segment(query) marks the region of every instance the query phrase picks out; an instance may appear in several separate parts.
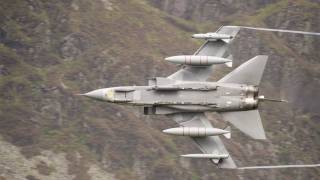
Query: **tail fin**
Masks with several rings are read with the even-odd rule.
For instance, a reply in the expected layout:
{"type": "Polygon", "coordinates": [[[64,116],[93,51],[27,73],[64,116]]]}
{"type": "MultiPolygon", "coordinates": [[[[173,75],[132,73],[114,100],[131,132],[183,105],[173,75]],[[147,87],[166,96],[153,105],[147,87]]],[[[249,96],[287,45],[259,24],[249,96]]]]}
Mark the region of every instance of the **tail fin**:
{"type": "Polygon", "coordinates": [[[244,133],[255,139],[266,139],[266,137],[264,129],[261,120],[260,115],[258,110],[251,110],[247,111],[240,111],[228,112],[224,112],[220,113],[223,117],[224,119],[232,124],[244,133]]]}
{"type": "Polygon", "coordinates": [[[244,63],[228,74],[217,82],[232,83],[246,84],[253,85],[259,85],[260,82],[267,62],[268,56],[263,55],[259,55],[244,63]]]}

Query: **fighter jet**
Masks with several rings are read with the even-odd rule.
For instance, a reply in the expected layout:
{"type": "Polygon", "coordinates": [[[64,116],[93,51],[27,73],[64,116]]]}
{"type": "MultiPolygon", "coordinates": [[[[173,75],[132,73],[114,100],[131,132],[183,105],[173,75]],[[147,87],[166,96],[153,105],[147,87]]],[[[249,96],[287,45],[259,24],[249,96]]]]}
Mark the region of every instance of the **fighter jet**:
{"type": "Polygon", "coordinates": [[[230,138],[230,128],[222,129],[214,128],[204,113],[209,112],[216,112],[220,114],[224,120],[229,122],[244,133],[254,139],[266,139],[265,133],[258,110],[259,102],[267,100],[284,102],[284,100],[265,99],[263,95],[259,95],[259,85],[267,62],[268,56],[264,55],[259,55],[247,61],[216,82],[211,82],[207,81],[211,74],[214,65],[224,64],[228,66],[232,66],[232,55],[228,52],[228,47],[235,38],[240,29],[238,26],[223,26],[215,32],[203,34],[195,34],[191,37],[205,40],[205,42],[193,55],[183,55],[168,57],[164,59],[168,62],[181,65],[181,69],[167,77],[158,77],[150,78],[147,86],[129,86],[113,87],[95,90],[81,95],[91,98],[112,103],[127,105],[142,106],[144,110],[144,115],[166,115],[173,119],[180,126],[164,130],[163,132],[171,135],[188,136],[193,140],[203,153],[182,155],[183,157],[208,159],[220,168],[235,168],[237,167],[224,145],[220,137],[230,138]]]}

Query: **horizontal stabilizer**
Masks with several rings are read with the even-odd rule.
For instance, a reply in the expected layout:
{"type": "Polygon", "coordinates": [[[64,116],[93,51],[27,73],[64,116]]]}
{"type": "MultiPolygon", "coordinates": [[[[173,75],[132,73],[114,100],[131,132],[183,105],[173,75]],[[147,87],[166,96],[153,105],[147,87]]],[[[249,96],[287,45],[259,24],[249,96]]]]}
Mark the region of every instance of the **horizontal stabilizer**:
{"type": "Polygon", "coordinates": [[[239,111],[229,112],[225,112],[219,113],[223,116],[223,120],[224,119],[232,124],[244,133],[255,139],[266,139],[266,137],[264,129],[261,120],[260,115],[258,110],[250,110],[248,111],[239,111]]]}
{"type": "Polygon", "coordinates": [[[218,81],[218,82],[229,83],[246,84],[253,85],[259,85],[260,82],[267,62],[268,56],[263,55],[259,55],[251,59],[244,63],[228,74],[218,81]]]}

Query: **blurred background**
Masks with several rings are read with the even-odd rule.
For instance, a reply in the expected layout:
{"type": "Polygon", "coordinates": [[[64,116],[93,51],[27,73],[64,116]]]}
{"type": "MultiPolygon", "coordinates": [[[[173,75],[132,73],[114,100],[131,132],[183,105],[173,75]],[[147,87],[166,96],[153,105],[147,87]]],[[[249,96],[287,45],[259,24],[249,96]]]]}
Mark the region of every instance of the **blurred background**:
{"type": "MultiPolygon", "coordinates": [[[[179,158],[180,154],[196,153],[200,152],[189,138],[164,135],[161,130],[177,126],[173,121],[163,116],[143,116],[139,108],[122,106],[94,101],[73,95],[104,87],[127,85],[144,85],[148,77],[167,76],[177,70],[177,67],[164,61],[164,57],[182,54],[193,54],[204,41],[191,39],[191,34],[218,30],[221,25],[238,25],[320,32],[320,0],[136,0],[0,0],[0,180],[26,179],[31,180],[54,179],[96,180],[105,179],[192,179],[318,179],[320,175],[320,168],[298,169],[248,170],[219,170],[207,160],[194,160],[179,158]]],[[[264,102],[260,108],[268,140],[262,141],[251,139],[234,128],[232,130],[232,140],[223,140],[238,166],[316,163],[320,163],[320,78],[320,37],[313,36],[241,30],[230,48],[234,56],[234,67],[259,54],[270,55],[260,90],[267,97],[288,99],[288,104],[264,102]]],[[[216,80],[232,70],[222,66],[217,66],[211,80],[216,80]]],[[[215,113],[209,113],[210,120],[217,127],[222,127],[226,124],[215,113]]]]}

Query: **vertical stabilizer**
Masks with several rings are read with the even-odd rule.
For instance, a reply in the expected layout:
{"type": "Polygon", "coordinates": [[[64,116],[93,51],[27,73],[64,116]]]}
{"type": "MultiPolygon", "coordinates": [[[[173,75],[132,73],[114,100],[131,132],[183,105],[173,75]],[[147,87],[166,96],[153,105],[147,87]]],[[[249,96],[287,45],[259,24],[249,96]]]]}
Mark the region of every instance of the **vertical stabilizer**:
{"type": "Polygon", "coordinates": [[[218,81],[218,82],[229,83],[247,84],[250,85],[259,85],[260,82],[267,62],[268,56],[263,55],[259,55],[249,60],[238,67],[234,70],[218,81]]]}

